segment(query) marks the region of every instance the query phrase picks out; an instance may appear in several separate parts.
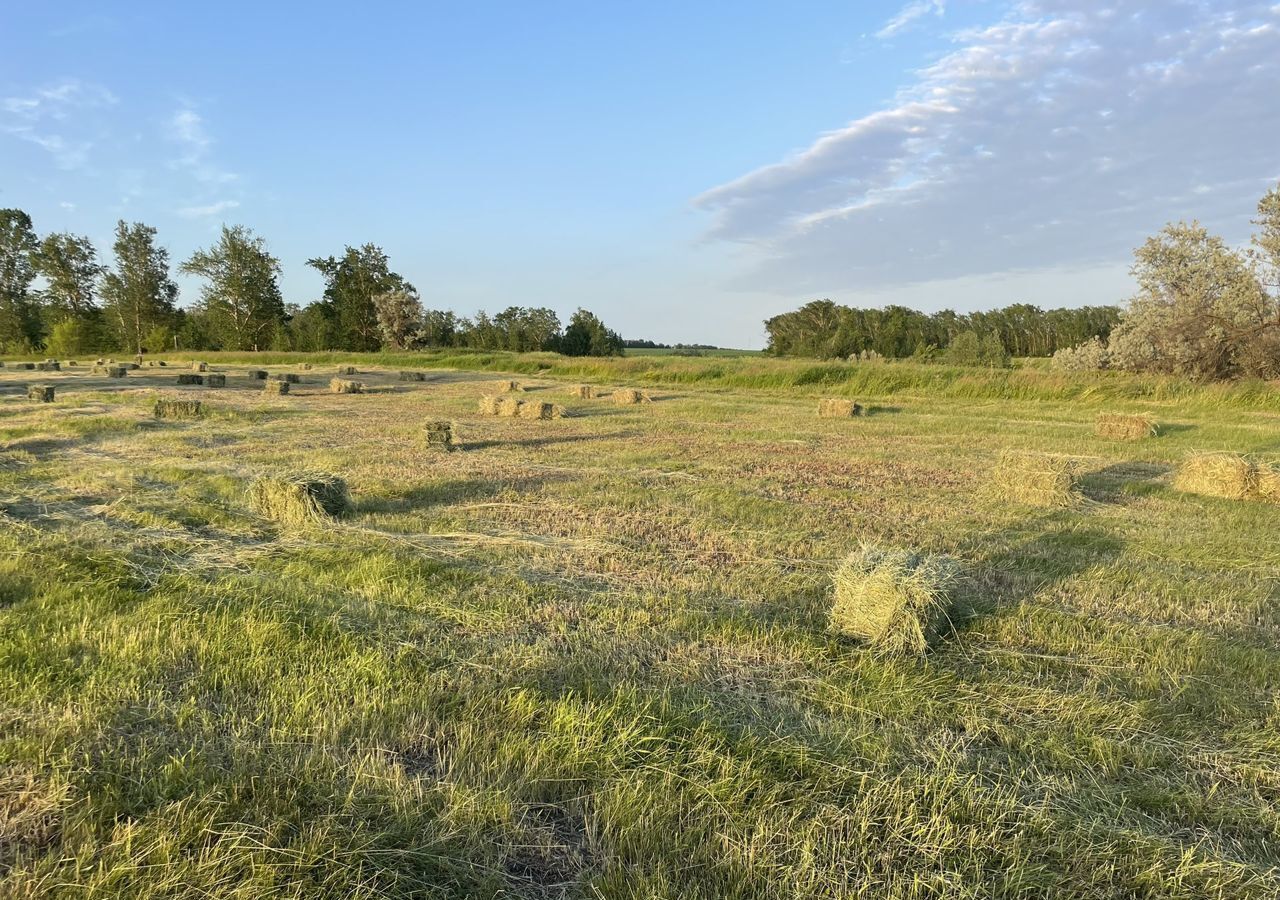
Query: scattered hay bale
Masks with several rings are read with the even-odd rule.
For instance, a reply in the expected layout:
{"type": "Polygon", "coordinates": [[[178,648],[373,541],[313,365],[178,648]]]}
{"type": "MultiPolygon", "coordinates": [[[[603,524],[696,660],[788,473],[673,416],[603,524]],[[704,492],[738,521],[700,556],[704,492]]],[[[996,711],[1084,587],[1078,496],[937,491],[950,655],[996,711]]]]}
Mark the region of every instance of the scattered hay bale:
{"type": "Polygon", "coordinates": [[[129,363],[122,366],[127,370],[132,371],[137,370],[141,368],[141,365],[137,363],[129,363]]]}
{"type": "Polygon", "coordinates": [[[499,414],[499,398],[485,395],[481,397],[478,405],[478,409],[481,414],[495,416],[499,414]]]}
{"type": "Polygon", "coordinates": [[[275,380],[282,381],[293,384],[301,383],[301,377],[295,373],[277,373],[269,376],[270,380],[275,380]]]}
{"type": "Polygon", "coordinates": [[[199,361],[193,361],[191,364],[191,370],[195,372],[206,372],[208,368],[207,363],[199,361]]]}
{"type": "Polygon", "coordinates": [[[887,654],[924,654],[949,624],[950,592],[959,575],[959,567],[950,557],[917,553],[902,548],[883,548],[866,545],[848,556],[833,574],[834,599],[829,622],[831,629],[839,634],[864,640],[876,651],[887,654]]]}
{"type": "Polygon", "coordinates": [[[302,370],[308,371],[312,370],[313,366],[309,363],[304,363],[299,365],[302,370]]]}
{"type": "Polygon", "coordinates": [[[50,403],[55,401],[55,387],[52,385],[30,385],[27,390],[27,396],[29,401],[43,403],[50,403]]]}
{"type": "Polygon", "coordinates": [[[399,371],[398,375],[399,381],[415,381],[422,382],[426,381],[426,374],[418,371],[399,371]]]}
{"type": "Polygon", "coordinates": [[[428,449],[449,452],[459,448],[455,440],[453,423],[447,421],[428,421],[425,426],[426,441],[428,449]]]}
{"type": "Polygon", "coordinates": [[[1153,420],[1148,416],[1107,413],[1101,413],[1095,418],[1095,435],[1108,439],[1130,441],[1157,435],[1157,429],[1153,420]]]}
{"type": "Polygon", "coordinates": [[[222,373],[209,373],[204,376],[204,385],[208,387],[225,387],[226,383],[226,375],[222,373]]]}
{"type": "Polygon", "coordinates": [[[818,415],[822,418],[850,418],[865,415],[865,408],[854,401],[840,398],[826,398],[819,401],[818,415]]]}
{"type": "Polygon", "coordinates": [[[585,384],[573,385],[569,390],[571,395],[579,399],[593,399],[597,397],[597,393],[594,386],[585,384]]]}
{"type": "Polygon", "coordinates": [[[20,363],[15,363],[14,368],[21,370],[35,370],[37,364],[30,362],[22,362],[20,363]]]}
{"type": "Polygon", "coordinates": [[[1250,460],[1239,454],[1220,452],[1191,453],[1178,468],[1173,479],[1173,486],[1180,491],[1207,496],[1235,499],[1247,499],[1257,488],[1257,468],[1250,460]]]}
{"type": "Polygon", "coordinates": [[[1079,484],[1079,465],[1076,459],[1064,456],[1006,450],[1002,452],[990,478],[990,488],[995,495],[1008,502],[1032,506],[1061,507],[1074,505],[1080,501],[1079,484]]]}
{"type": "Polygon", "coordinates": [[[203,407],[201,400],[177,399],[157,399],[154,409],[154,418],[159,419],[191,419],[198,418],[202,415],[203,407]]]}
{"type": "Polygon", "coordinates": [[[494,390],[499,393],[507,393],[524,392],[526,388],[520,383],[513,380],[503,380],[495,383],[494,390]]]}
{"type": "Polygon", "coordinates": [[[286,395],[290,392],[290,382],[283,380],[270,379],[263,382],[263,394],[286,395]]]}
{"type": "Polygon", "coordinates": [[[549,420],[564,417],[566,412],[564,407],[549,402],[524,400],[526,401],[516,401],[517,405],[516,415],[521,418],[549,420]]]}
{"type": "Polygon", "coordinates": [[[127,375],[127,371],[124,367],[112,365],[95,366],[91,370],[91,374],[111,378],[125,378],[127,375]]]}
{"type": "Polygon", "coordinates": [[[36,364],[36,371],[61,371],[61,365],[59,361],[53,360],[47,360],[36,364]]]}
{"type": "Polygon", "coordinates": [[[331,393],[340,394],[359,394],[364,392],[364,383],[337,378],[332,378],[329,385],[331,393]]]}
{"type": "Polygon", "coordinates": [[[346,483],[341,477],[325,473],[304,472],[278,477],[266,477],[256,480],[248,489],[251,503],[260,515],[282,524],[300,527],[341,517],[350,512],[352,504],[346,483]]]}
{"type": "Polygon", "coordinates": [[[636,389],[625,388],[616,390],[611,394],[612,402],[616,405],[631,405],[651,402],[651,397],[646,393],[636,389]]]}
{"type": "Polygon", "coordinates": [[[268,372],[265,370],[250,370],[247,374],[250,379],[255,380],[266,380],[268,377],[268,372]]]}
{"type": "Polygon", "coordinates": [[[1280,469],[1270,465],[1260,464],[1257,468],[1255,474],[1255,491],[1259,499],[1272,503],[1280,503],[1280,469]]]}
{"type": "Polygon", "coordinates": [[[497,415],[503,417],[515,417],[519,416],[522,404],[521,400],[511,397],[500,397],[497,402],[497,415]]]}
{"type": "Polygon", "coordinates": [[[342,376],[352,376],[357,374],[357,369],[353,366],[339,366],[337,369],[337,375],[342,376]]]}
{"type": "Polygon", "coordinates": [[[182,385],[202,385],[204,382],[204,376],[192,373],[182,373],[177,376],[177,384],[182,385]]]}
{"type": "Polygon", "coordinates": [[[159,360],[156,364],[161,367],[167,367],[167,362],[163,360],[159,360]]]}

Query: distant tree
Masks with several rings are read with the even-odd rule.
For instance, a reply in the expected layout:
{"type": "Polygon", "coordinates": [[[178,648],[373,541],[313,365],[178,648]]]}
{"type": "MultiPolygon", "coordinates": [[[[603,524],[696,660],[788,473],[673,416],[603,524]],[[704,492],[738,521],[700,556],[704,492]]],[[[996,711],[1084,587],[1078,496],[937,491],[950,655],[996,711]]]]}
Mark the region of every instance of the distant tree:
{"type": "Polygon", "coordinates": [[[387,254],[374,244],[366,244],[359,248],[347,247],[342,257],[314,258],[307,263],[322,273],[326,283],[324,296],[333,313],[335,349],[354,351],[376,351],[381,347],[382,340],[374,297],[396,291],[416,295],[416,289],[400,275],[390,270],[387,254]]]}
{"type": "Polygon", "coordinates": [[[1004,368],[1010,365],[1010,355],[998,335],[992,333],[981,335],[971,329],[957,335],[946,350],[946,360],[955,365],[994,368],[1004,368]]]}
{"type": "Polygon", "coordinates": [[[76,356],[91,352],[97,348],[82,319],[66,318],[53,325],[51,330],[45,341],[45,350],[50,356],[63,358],[76,356]]]}
{"type": "Polygon", "coordinates": [[[35,346],[40,342],[41,330],[37,306],[30,289],[36,275],[34,259],[37,248],[37,241],[30,216],[20,209],[0,209],[0,345],[13,349],[24,350],[35,346]]]}
{"type": "Polygon", "coordinates": [[[42,294],[46,315],[51,323],[71,318],[85,321],[95,319],[100,312],[96,299],[96,285],[107,268],[98,260],[97,252],[89,238],[68,233],[46,235],[32,256],[38,273],[47,282],[42,294]]]}
{"type": "Polygon", "coordinates": [[[334,348],[337,343],[336,324],[332,305],[324,301],[318,301],[300,309],[293,307],[288,322],[291,349],[304,352],[314,352],[334,348]]]}
{"type": "Polygon", "coordinates": [[[547,308],[525,308],[512,306],[493,317],[494,338],[499,349],[521,352],[555,349],[561,335],[561,324],[555,312],[547,308]]]}
{"type": "Polygon", "coordinates": [[[373,298],[382,344],[385,348],[395,350],[411,349],[418,344],[422,327],[423,310],[417,295],[404,290],[395,290],[375,295],[373,298]]]}
{"type": "Polygon", "coordinates": [[[609,356],[622,355],[624,351],[622,338],[616,332],[609,330],[599,318],[589,311],[580,308],[573,315],[560,341],[560,352],[569,356],[609,356]]]}
{"type": "Polygon", "coordinates": [[[445,310],[424,310],[421,323],[420,342],[423,347],[449,347],[455,345],[459,337],[459,321],[453,312],[445,310]]]}
{"type": "Polygon", "coordinates": [[[170,279],[168,251],[155,245],[156,229],[141,223],[128,224],[119,220],[114,243],[115,268],[103,276],[101,288],[105,311],[119,347],[139,354],[146,347],[145,338],[154,328],[170,326],[175,320],[178,286],[170,279]]]}
{"type": "Polygon", "coordinates": [[[180,271],[206,279],[202,289],[202,305],[206,318],[205,328],[212,339],[226,350],[264,350],[285,318],[284,304],[278,283],[280,268],[278,260],[267,251],[264,240],[242,226],[229,227],[223,224],[219,241],[206,250],[197,250],[181,267],[180,271]]]}

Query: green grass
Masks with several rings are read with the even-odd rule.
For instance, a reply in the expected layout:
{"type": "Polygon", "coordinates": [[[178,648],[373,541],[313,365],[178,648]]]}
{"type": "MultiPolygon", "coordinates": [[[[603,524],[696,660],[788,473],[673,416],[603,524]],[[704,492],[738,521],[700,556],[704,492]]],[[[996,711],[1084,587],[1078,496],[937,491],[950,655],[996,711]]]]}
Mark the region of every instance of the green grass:
{"type": "MultiPolygon", "coordinates": [[[[1029,368],[994,374],[906,364],[827,365],[746,357],[592,360],[472,354],[389,357],[318,356],[294,394],[266,399],[232,369],[226,390],[175,389],[171,371],[139,372],[107,391],[62,374],[55,405],[0,399],[0,897],[527,897],[1274,898],[1280,886],[1280,506],[1184,496],[1169,487],[1170,469],[1191,450],[1228,449],[1279,459],[1275,387],[1064,375],[1029,368]],[[863,542],[951,555],[963,568],[954,627],[923,659],[885,657],[828,629],[833,567],[863,542]],[[329,471],[348,480],[356,509],[328,526],[291,529],[255,515],[246,490],[257,475],[329,471]],[[1003,448],[1080,456],[1084,503],[1051,511],[999,503],[983,482],[1003,448]],[[579,415],[553,422],[480,418],[474,409],[491,371],[512,374],[579,415]],[[1154,414],[1163,435],[1127,444],[1096,438],[1092,420],[1100,407],[1154,414]],[[564,384],[644,384],[656,402],[635,408],[567,398],[564,384]],[[154,422],[155,389],[205,399],[210,414],[196,421],[154,422]],[[324,389],[337,362],[361,366],[360,381],[399,389],[342,397],[324,389]],[[813,399],[830,393],[868,400],[870,417],[818,420],[813,399]],[[464,452],[428,453],[422,423],[455,420],[464,452]],[[441,369],[426,383],[395,383],[395,370],[417,365],[441,369]]],[[[245,355],[257,367],[301,360],[245,355]]],[[[216,369],[238,358],[205,354],[216,369]]]]}

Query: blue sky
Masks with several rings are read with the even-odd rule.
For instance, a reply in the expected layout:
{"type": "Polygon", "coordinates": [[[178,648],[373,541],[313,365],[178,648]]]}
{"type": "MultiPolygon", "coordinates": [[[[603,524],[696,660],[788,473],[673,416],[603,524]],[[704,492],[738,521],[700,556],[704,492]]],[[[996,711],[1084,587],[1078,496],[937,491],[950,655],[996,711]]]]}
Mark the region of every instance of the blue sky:
{"type": "Polygon", "coordinates": [[[105,252],[118,217],[153,224],[176,262],[210,241],[221,222],[247,225],[265,238],[283,264],[285,297],[299,303],[318,297],[321,282],[304,260],[368,241],[382,245],[431,307],[496,311],[508,305],[588,306],[627,336],[754,347],[763,343],[762,319],[820,296],[855,304],[974,309],[1025,300],[1046,305],[1117,302],[1131,290],[1126,272],[1131,248],[1169,219],[1199,217],[1235,241],[1245,240],[1253,204],[1280,174],[1280,3],[896,0],[877,3],[595,3],[341,4],[27,4],[6,9],[0,37],[0,204],[27,209],[40,229],[89,234],[105,252]]]}

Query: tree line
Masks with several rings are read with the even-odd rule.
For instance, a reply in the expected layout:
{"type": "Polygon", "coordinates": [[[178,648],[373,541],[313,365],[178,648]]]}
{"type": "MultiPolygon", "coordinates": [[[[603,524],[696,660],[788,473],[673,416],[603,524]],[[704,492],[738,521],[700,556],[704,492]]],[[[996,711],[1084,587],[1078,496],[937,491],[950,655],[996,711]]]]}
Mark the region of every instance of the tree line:
{"type": "Polygon", "coordinates": [[[564,326],[553,309],[512,306],[494,315],[459,316],[449,310],[425,309],[415,286],[392,269],[386,252],[374,244],[345,248],[342,256],[316,257],[306,262],[324,277],[323,297],[305,306],[286,303],[279,286],[280,265],[262,238],[243,226],[223,226],[217,240],[178,265],[179,272],[200,278],[200,299],[188,307],[180,307],[168,251],[157,243],[157,230],[142,223],[118,222],[112,247],[114,266],[104,265],[89,238],[64,232],[38,237],[28,214],[19,209],[0,209],[0,349],[11,354],[42,350],[56,357],[118,351],[136,353],[172,350],[376,351],[448,347],[522,351],[555,351],[570,355],[622,355],[625,342],[593,313],[579,308],[564,326]]]}

